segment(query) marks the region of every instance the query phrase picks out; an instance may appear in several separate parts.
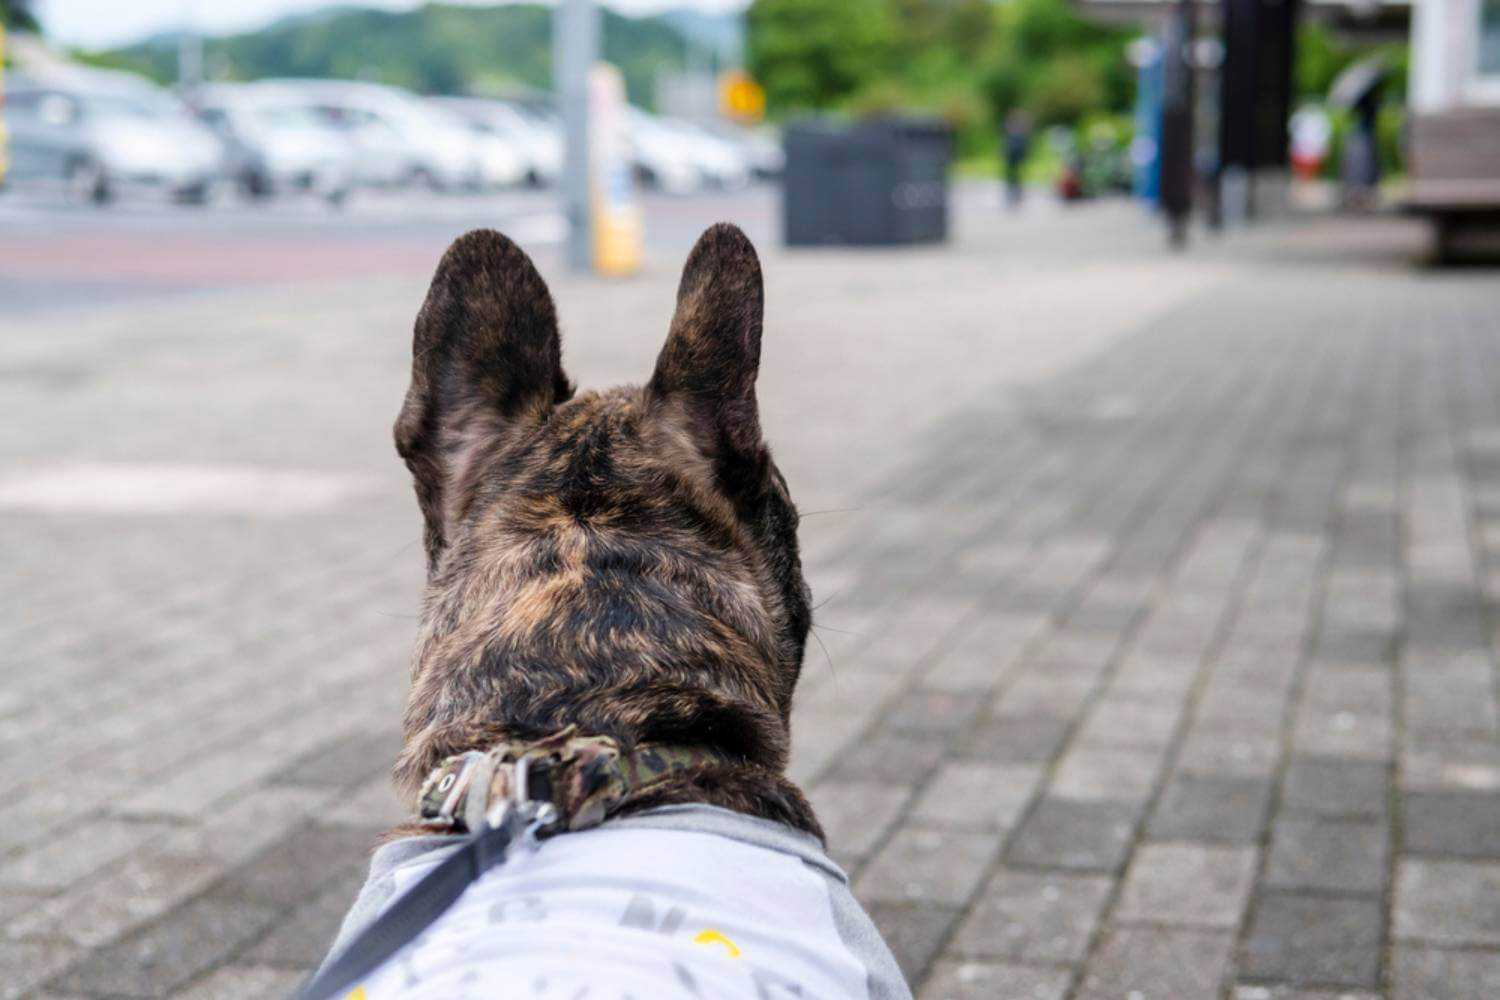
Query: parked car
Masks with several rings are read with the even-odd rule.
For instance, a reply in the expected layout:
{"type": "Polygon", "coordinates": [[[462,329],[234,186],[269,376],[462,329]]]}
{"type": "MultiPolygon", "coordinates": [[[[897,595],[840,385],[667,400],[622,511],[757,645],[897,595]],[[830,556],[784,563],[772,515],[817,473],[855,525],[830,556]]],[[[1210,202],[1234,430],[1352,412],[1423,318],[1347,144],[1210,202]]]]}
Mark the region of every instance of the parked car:
{"type": "Polygon", "coordinates": [[[746,128],[723,120],[701,125],[718,138],[734,146],[748,165],[753,176],[757,179],[765,180],[777,178],[783,174],[785,166],[785,154],[781,138],[774,130],[767,128],[746,128]]]}
{"type": "Polygon", "coordinates": [[[557,130],[548,128],[511,105],[501,101],[463,97],[441,97],[430,99],[440,107],[461,118],[480,136],[502,144],[519,156],[523,181],[532,186],[544,186],[554,184],[561,173],[563,158],[562,137],[557,130]]]}
{"type": "Polygon", "coordinates": [[[257,85],[219,84],[199,90],[192,98],[199,118],[214,129],[226,146],[227,172],[251,198],[279,193],[307,192],[338,205],[349,194],[357,179],[356,149],[346,136],[329,126],[309,107],[284,89],[257,85]]]}
{"type": "Polygon", "coordinates": [[[644,186],[668,193],[677,194],[693,192],[703,187],[706,181],[693,145],[685,136],[654,116],[632,108],[627,115],[632,161],[637,178],[644,186]]]}
{"type": "Polygon", "coordinates": [[[414,185],[441,190],[476,189],[485,185],[487,173],[493,169],[493,150],[487,150],[464,123],[406,91],[369,82],[300,79],[264,81],[264,85],[272,85],[297,93],[303,105],[313,110],[322,122],[342,133],[356,148],[366,183],[414,185]]]}
{"type": "Polygon", "coordinates": [[[9,133],[9,181],[23,185],[56,186],[78,201],[103,204],[124,191],[152,191],[186,202],[202,202],[224,170],[224,147],[211,131],[195,120],[187,107],[169,93],[142,80],[120,74],[101,75],[97,78],[74,78],[65,83],[8,75],[5,82],[5,112],[9,133]]]}
{"type": "Polygon", "coordinates": [[[747,157],[736,145],[721,138],[704,128],[687,121],[674,119],[661,119],[664,125],[682,137],[705,185],[713,188],[725,190],[738,190],[748,185],[751,177],[750,164],[747,157]]]}

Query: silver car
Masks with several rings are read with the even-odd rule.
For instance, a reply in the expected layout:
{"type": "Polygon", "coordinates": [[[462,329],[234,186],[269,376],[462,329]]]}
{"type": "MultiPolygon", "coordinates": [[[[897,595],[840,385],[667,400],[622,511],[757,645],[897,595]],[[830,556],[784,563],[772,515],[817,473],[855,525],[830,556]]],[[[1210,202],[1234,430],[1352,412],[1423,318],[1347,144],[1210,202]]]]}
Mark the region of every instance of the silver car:
{"type": "Polygon", "coordinates": [[[278,193],[308,192],[335,204],[341,203],[355,183],[357,166],[355,146],[339,132],[325,124],[312,109],[300,104],[293,95],[279,89],[247,85],[220,84],[200,89],[191,98],[200,118],[218,134],[227,149],[228,171],[247,196],[263,197],[278,193]]]}
{"type": "Polygon", "coordinates": [[[91,86],[37,81],[13,75],[6,80],[4,112],[9,133],[9,167],[7,183],[59,186],[77,200],[103,204],[124,190],[149,189],[183,201],[202,201],[223,172],[224,146],[171,95],[148,84],[91,86]]]}

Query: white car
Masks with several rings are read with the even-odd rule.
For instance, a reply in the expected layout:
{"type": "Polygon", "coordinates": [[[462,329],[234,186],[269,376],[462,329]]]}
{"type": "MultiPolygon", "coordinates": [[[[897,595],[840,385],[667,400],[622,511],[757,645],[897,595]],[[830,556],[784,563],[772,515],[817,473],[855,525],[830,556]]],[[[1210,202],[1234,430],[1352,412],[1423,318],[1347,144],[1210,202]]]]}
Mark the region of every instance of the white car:
{"type": "Polygon", "coordinates": [[[200,119],[216,131],[227,147],[230,174],[247,194],[256,198],[280,192],[309,192],[336,204],[345,198],[355,183],[357,172],[355,147],[347,138],[320,119],[314,111],[285,89],[257,84],[218,84],[200,89],[192,98],[200,119]]]}
{"type": "Polygon", "coordinates": [[[58,185],[76,200],[103,203],[125,190],[153,190],[183,201],[202,201],[222,174],[225,152],[222,144],[175,96],[140,79],[120,74],[79,75],[64,82],[35,80],[7,75],[5,112],[9,133],[9,180],[21,184],[58,185]]]}
{"type": "Polygon", "coordinates": [[[680,120],[666,119],[663,124],[679,133],[687,145],[706,185],[722,190],[739,190],[748,185],[751,178],[751,168],[747,158],[735,145],[690,122],[680,120]]]}
{"type": "Polygon", "coordinates": [[[487,173],[494,170],[495,153],[483,145],[463,122],[405,90],[367,82],[323,80],[281,80],[265,82],[298,92],[302,101],[316,112],[322,120],[345,134],[356,147],[368,182],[410,184],[441,190],[476,189],[485,185],[487,173]]]}
{"type": "Polygon", "coordinates": [[[466,97],[438,97],[430,100],[466,121],[473,130],[485,139],[499,143],[519,158],[521,175],[519,179],[532,186],[547,186],[555,183],[562,172],[563,154],[561,135],[535,122],[506,102],[466,97]]]}
{"type": "Polygon", "coordinates": [[[691,193],[702,188],[708,180],[700,166],[695,145],[679,131],[670,127],[660,119],[637,109],[632,109],[626,114],[633,165],[637,176],[644,185],[671,194],[691,193]]]}
{"type": "Polygon", "coordinates": [[[760,179],[772,179],[782,175],[785,167],[785,156],[782,140],[775,131],[767,128],[747,128],[723,121],[701,125],[719,139],[735,147],[748,165],[753,177],[760,179]]]}

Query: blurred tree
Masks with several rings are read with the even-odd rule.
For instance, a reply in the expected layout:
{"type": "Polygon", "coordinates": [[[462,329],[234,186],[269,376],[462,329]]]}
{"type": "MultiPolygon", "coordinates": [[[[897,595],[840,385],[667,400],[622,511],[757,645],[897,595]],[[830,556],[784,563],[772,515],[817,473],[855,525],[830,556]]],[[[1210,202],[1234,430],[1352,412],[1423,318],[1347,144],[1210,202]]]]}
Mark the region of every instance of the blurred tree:
{"type": "Polygon", "coordinates": [[[39,24],[31,10],[32,4],[27,0],[0,0],[0,23],[7,28],[36,32],[40,30],[39,24]]]}
{"type": "MultiPolygon", "coordinates": [[[[534,2],[490,7],[432,3],[413,10],[395,12],[349,7],[284,19],[259,30],[207,41],[208,64],[221,66],[232,79],[291,76],[371,79],[428,93],[494,92],[517,84],[540,89],[550,88],[552,9],[534,2]]],[[[605,9],[603,21],[603,56],[621,68],[631,101],[649,108],[653,102],[655,78],[662,69],[681,69],[684,44],[678,30],[661,17],[627,18],[605,9]]],[[[172,39],[153,39],[121,49],[84,55],[86,61],[136,70],[163,82],[176,78],[177,45],[172,39]]]]}
{"type": "Polygon", "coordinates": [[[751,73],[766,90],[768,110],[775,113],[796,109],[826,109],[881,81],[890,68],[897,45],[896,20],[889,0],[755,0],[747,12],[747,59],[751,73]]]}
{"type": "Polygon", "coordinates": [[[1022,107],[1031,112],[1038,124],[1075,124],[1091,111],[1110,109],[1107,103],[1107,88],[1102,74],[1086,53],[1064,53],[1040,63],[1024,82],[1022,107]]]}

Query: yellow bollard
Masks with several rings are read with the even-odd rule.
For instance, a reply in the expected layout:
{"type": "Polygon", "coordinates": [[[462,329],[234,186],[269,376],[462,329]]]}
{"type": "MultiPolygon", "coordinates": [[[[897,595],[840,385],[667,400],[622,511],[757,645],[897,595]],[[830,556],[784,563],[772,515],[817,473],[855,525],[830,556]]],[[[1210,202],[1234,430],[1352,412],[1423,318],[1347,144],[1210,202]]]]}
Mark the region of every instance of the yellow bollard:
{"type": "Polygon", "coordinates": [[[589,116],[589,195],[594,271],[602,276],[621,277],[635,273],[641,267],[643,244],[643,226],[640,206],[636,198],[628,144],[624,82],[618,68],[606,63],[598,63],[591,69],[588,82],[589,116]]]}

